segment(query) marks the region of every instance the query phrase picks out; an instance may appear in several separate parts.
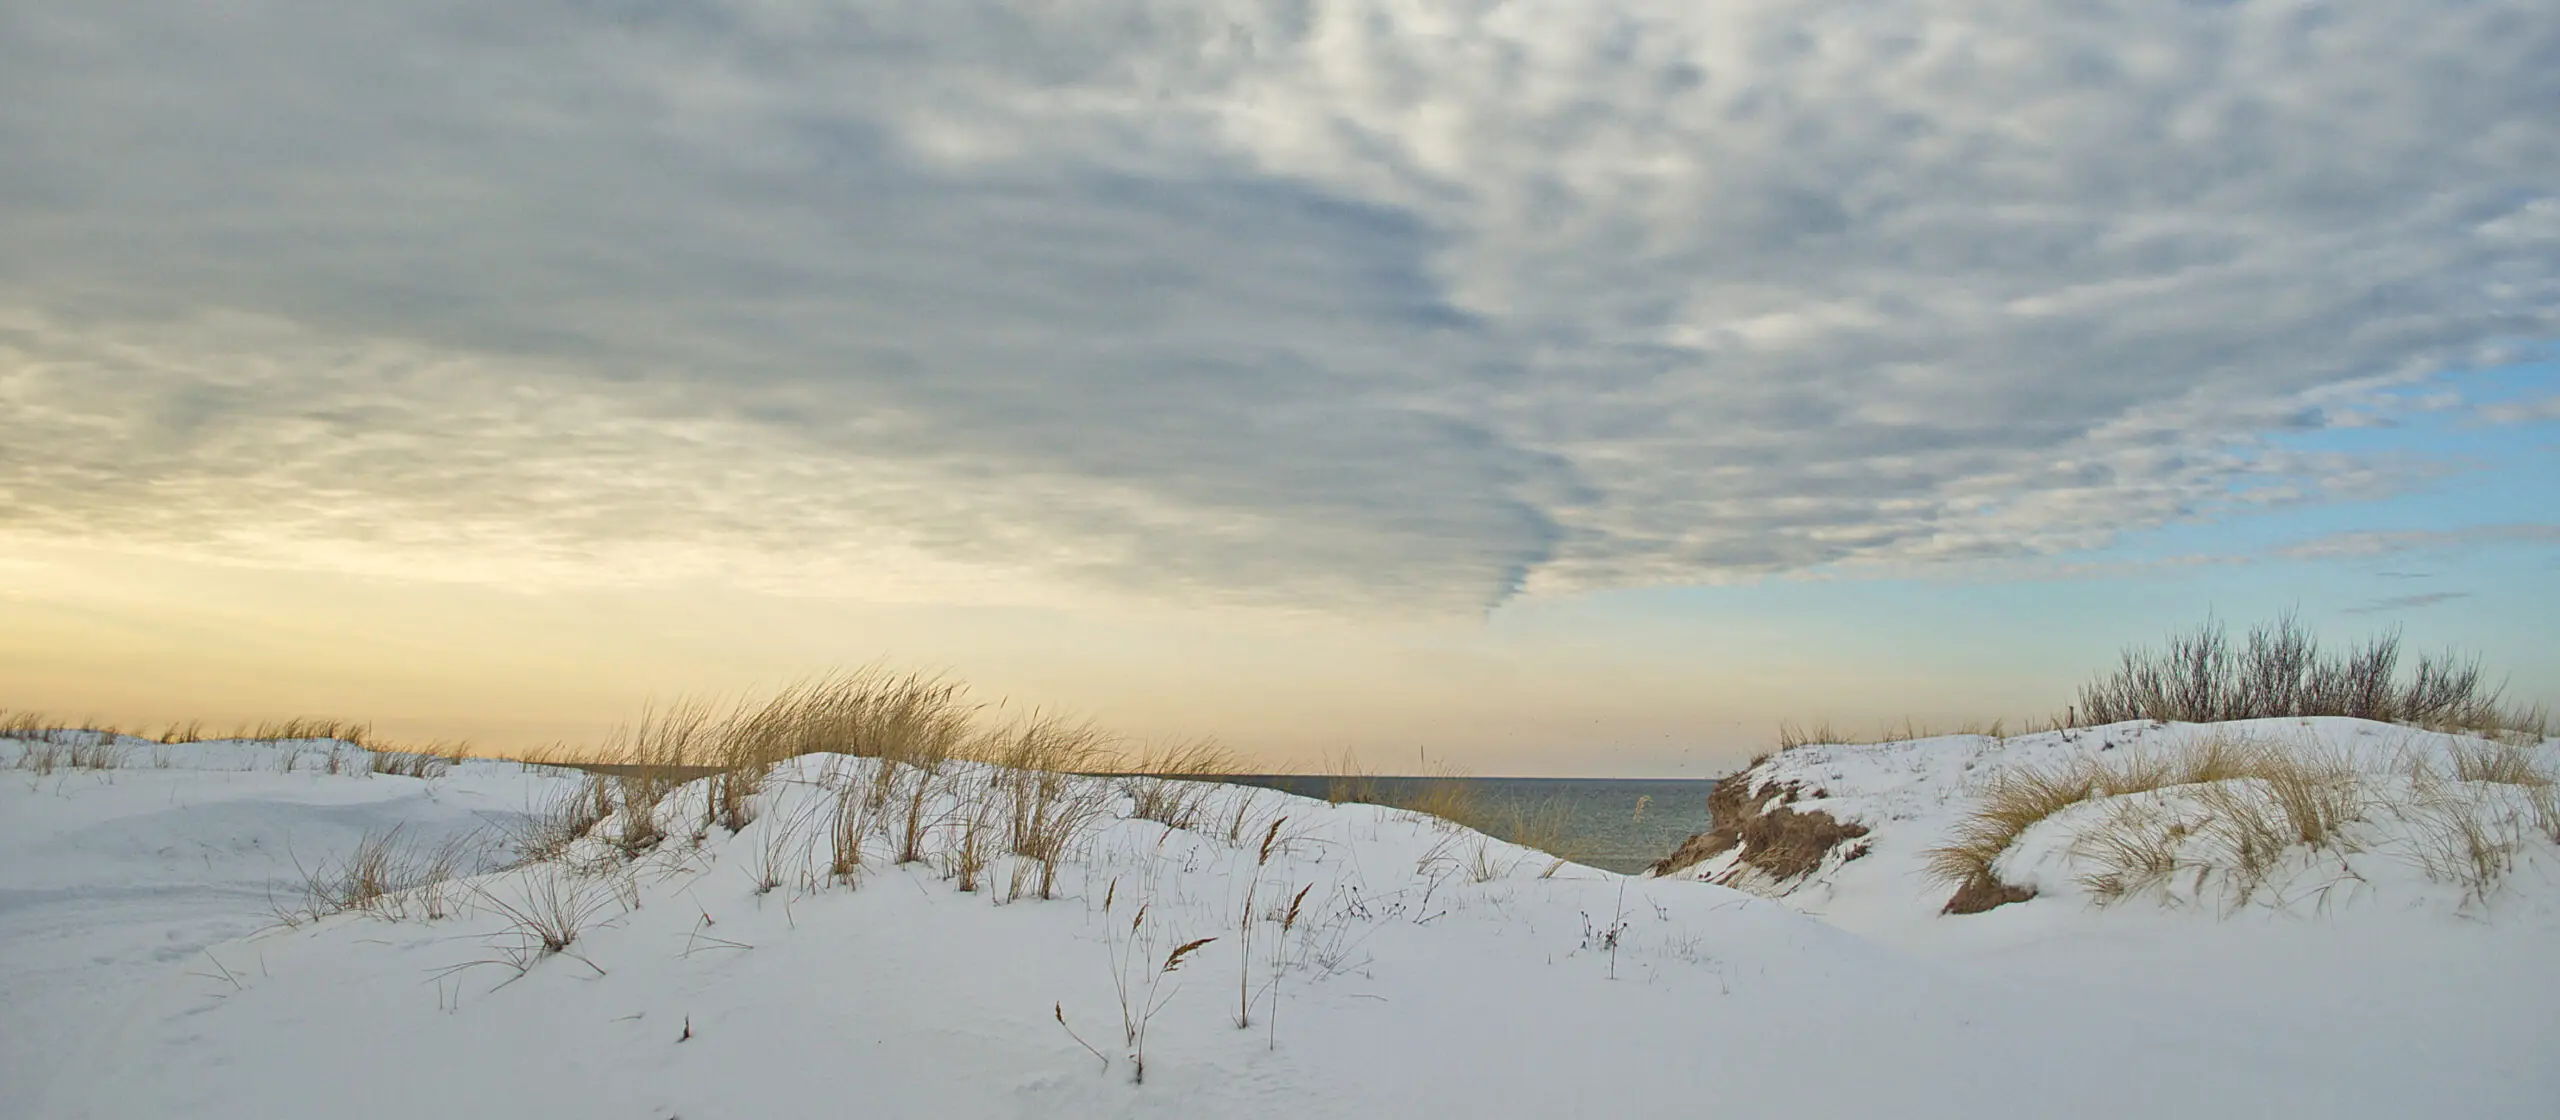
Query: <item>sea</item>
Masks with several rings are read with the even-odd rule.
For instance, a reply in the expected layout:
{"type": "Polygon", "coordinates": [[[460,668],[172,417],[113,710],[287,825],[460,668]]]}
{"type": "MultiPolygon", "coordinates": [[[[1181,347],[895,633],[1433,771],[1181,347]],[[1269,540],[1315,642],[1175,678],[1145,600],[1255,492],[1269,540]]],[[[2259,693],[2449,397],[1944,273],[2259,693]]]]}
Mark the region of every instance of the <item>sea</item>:
{"type": "MultiPolygon", "coordinates": [[[[1644,870],[1676,850],[1685,839],[1710,827],[1707,798],[1715,783],[1712,779],[1612,779],[1489,777],[1460,778],[1379,776],[1371,779],[1381,804],[1411,804],[1430,783],[1457,782],[1469,787],[1495,823],[1492,834],[1513,840],[1502,823],[1514,808],[1528,814],[1554,804],[1564,809],[1564,854],[1581,864],[1629,874],[1644,870]]],[[[1211,780],[1264,787],[1316,798],[1326,797],[1335,778],[1321,775],[1223,775],[1211,780]]],[[[580,764],[581,769],[614,775],[633,768],[614,764],[580,764]]],[[[683,768],[691,778],[715,772],[710,768],[683,768]]]]}
{"type": "MultiPolygon", "coordinates": [[[[1374,777],[1380,803],[1410,803],[1428,783],[1457,782],[1469,787],[1495,820],[1506,819],[1513,807],[1528,813],[1550,804],[1564,807],[1564,848],[1578,863],[1624,873],[1640,872],[1673,852],[1689,836],[1709,829],[1708,795],[1715,783],[1706,779],[1595,779],[1494,777],[1432,778],[1374,777]]],[[[1335,779],[1319,775],[1229,775],[1219,780],[1262,787],[1323,799],[1335,779]]]]}

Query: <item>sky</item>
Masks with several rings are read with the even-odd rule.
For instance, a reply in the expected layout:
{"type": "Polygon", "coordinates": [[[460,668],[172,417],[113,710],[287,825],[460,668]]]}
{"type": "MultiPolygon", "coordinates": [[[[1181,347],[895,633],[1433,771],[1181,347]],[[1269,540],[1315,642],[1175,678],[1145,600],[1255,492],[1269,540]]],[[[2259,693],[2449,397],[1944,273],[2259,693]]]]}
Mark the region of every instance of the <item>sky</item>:
{"type": "Polygon", "coordinates": [[[467,738],[490,749],[597,741],[654,697],[736,694],[865,663],[952,673],[1004,711],[1068,711],[1140,738],[1209,735],[1276,767],[1355,750],[1380,769],[1428,758],[1491,773],[1679,776],[1720,772],[1792,721],[1857,726],[2048,717],[2119,649],[2216,616],[2244,624],[2288,609],[2342,642],[2397,626],[2415,646],[2476,651],[2519,700],[2560,700],[2560,13],[2534,2],[1896,4],[1233,0],[385,0],[364,4],[0,1],[0,645],[0,704],[126,722],[344,713],[400,738],[467,738]]]}

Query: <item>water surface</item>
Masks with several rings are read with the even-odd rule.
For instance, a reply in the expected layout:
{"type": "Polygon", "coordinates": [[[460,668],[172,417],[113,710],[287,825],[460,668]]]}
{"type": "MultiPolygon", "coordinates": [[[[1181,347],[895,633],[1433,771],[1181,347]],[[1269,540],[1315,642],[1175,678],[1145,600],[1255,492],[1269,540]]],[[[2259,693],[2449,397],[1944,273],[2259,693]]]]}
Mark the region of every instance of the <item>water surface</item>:
{"type": "MultiPolygon", "coordinates": [[[[1430,782],[1454,781],[1468,786],[1497,822],[1508,819],[1510,808],[1532,813],[1545,804],[1564,806],[1567,853],[1583,864],[1626,873],[1640,871],[1673,852],[1686,837],[1708,829],[1707,795],[1715,783],[1710,779],[1617,779],[1374,777],[1381,803],[1411,803],[1430,782]]],[[[1322,775],[1235,775],[1222,779],[1316,798],[1326,797],[1334,779],[1322,775]]],[[[1499,825],[1491,831],[1502,836],[1508,829],[1499,825]]]]}

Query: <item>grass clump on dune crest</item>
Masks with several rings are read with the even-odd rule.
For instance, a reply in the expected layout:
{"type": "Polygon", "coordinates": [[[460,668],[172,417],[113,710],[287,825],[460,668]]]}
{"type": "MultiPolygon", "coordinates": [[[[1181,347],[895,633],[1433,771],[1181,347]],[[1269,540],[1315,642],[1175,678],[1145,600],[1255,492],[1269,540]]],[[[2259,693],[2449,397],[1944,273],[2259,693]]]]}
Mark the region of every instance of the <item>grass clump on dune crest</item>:
{"type": "Polygon", "coordinates": [[[1467,770],[1447,761],[1433,762],[1426,760],[1423,775],[1408,795],[1392,799],[1397,807],[1438,827],[1449,828],[1471,828],[1478,832],[1493,833],[1499,825],[1495,814],[1480,795],[1467,770]]]}
{"type": "MultiPolygon", "coordinates": [[[[2077,825],[2065,851],[2080,868],[2079,885],[2103,904],[2178,882],[2187,894],[2216,888],[2227,906],[2248,905],[2281,875],[2302,870],[2314,852],[2340,861],[2384,842],[2438,881],[2459,884],[2472,899],[2484,898],[2511,868],[2527,836],[2536,832],[2560,844],[2560,800],[2545,751],[2494,742],[2452,743],[2442,758],[2406,750],[2392,766],[2364,770],[2346,753],[2305,745],[2215,737],[2173,750],[2005,769],[1992,776],[1947,842],[1927,853],[1929,874],[1956,887],[1946,912],[1969,913],[2033,896],[2032,890],[2002,881],[1996,865],[2037,824],[2089,801],[2104,807],[2077,825]],[[2397,823],[2376,833],[2368,822],[2397,823]]],[[[2328,886],[2356,878],[2341,862],[2328,886]]]]}
{"type": "Polygon", "coordinates": [[[1122,790],[1131,798],[1131,815],[1189,831],[1200,826],[1207,803],[1219,787],[1209,780],[1240,771],[1239,758],[1214,740],[1200,739],[1145,745],[1123,764],[1122,790]]]}
{"type": "Polygon", "coordinates": [[[1957,886],[1960,898],[1949,901],[1948,912],[1973,912],[1970,906],[1986,897],[2019,891],[2000,882],[1993,865],[2027,829],[2070,806],[2089,799],[2096,791],[2099,777],[2095,764],[2082,763],[2051,767],[2022,766],[2001,771],[1982,789],[1975,806],[1944,844],[1926,853],[1926,868],[1932,876],[1957,886]]]}
{"type": "Polygon", "coordinates": [[[1106,753],[1107,737],[1091,726],[1035,716],[1030,722],[1002,733],[995,741],[994,761],[1004,768],[1000,795],[1005,802],[1006,832],[1012,854],[1022,857],[1013,863],[1007,898],[1019,898],[1029,894],[1045,899],[1054,897],[1060,867],[1074,839],[1107,809],[1108,788],[1099,781],[1080,775],[1106,753]]]}
{"type": "Polygon", "coordinates": [[[360,747],[372,747],[373,741],[371,724],[356,721],[322,718],[299,717],[265,721],[239,728],[230,738],[238,741],[275,743],[308,741],[341,742],[360,747]]]}
{"type": "Polygon", "coordinates": [[[2145,804],[2120,804],[2080,838],[2080,851],[2104,867],[2083,883],[2103,899],[2118,897],[2158,879],[2176,860],[2160,846],[2173,845],[2212,822],[2214,839],[2227,849],[2225,863],[2250,883],[2261,877],[2279,853],[2295,845],[2327,846],[2362,807],[2354,770],[2345,760],[2316,751],[2217,736],[2175,750],[2129,754],[2114,760],[2085,757],[2050,766],[2016,766],[1999,771],[1981,788],[1974,806],[1944,844],[1926,853],[1929,874],[1959,888],[1949,912],[1965,913],[1973,903],[2026,890],[2001,882],[1994,865],[2030,827],[2083,802],[2189,787],[2204,811],[2203,822],[2155,830],[2161,814],[2145,804]]]}
{"type": "Polygon", "coordinates": [[[1346,748],[1327,764],[1327,784],[1325,798],[1330,804],[1361,803],[1375,804],[1381,801],[1376,772],[1363,768],[1354,751],[1346,748]]]}

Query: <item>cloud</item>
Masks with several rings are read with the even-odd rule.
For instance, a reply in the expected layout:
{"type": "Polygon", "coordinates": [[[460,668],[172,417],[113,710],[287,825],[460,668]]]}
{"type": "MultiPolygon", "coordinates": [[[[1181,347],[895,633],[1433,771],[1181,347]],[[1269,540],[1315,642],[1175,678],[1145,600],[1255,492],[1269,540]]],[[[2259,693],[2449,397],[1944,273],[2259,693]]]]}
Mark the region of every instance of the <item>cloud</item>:
{"type": "Polygon", "coordinates": [[[1512,595],[2023,557],[2101,547],[2126,530],[2403,486],[2410,465],[2285,449],[2271,437],[2337,423],[2389,423],[2412,379],[2560,329],[2549,104],[2560,102],[2560,24],[2538,5],[2083,5],[1990,17],[1953,2],[1856,13],[1806,5],[1235,3],[385,3],[330,9],[248,1],[10,6],[0,67],[0,465],[0,532],[111,539],[344,566],[405,565],[468,578],[742,578],[948,600],[1122,595],[1476,610],[1512,595]]]}
{"type": "MultiPolygon", "coordinates": [[[[2331,534],[2278,550],[2276,556],[2292,559],[2364,558],[2410,554],[2443,553],[2503,545],[2560,545],[2560,524],[2521,523],[2479,526],[2452,530],[2397,531],[2363,531],[2331,534]]],[[[2397,578],[2424,578],[2386,571],[2384,575],[2397,578]]]]}
{"type": "Polygon", "coordinates": [[[2349,614],[2374,614],[2421,608],[2444,602],[2471,597],[2469,592],[2436,592],[2413,595],[2382,598],[2345,610],[2349,614]]]}
{"type": "Polygon", "coordinates": [[[2479,407],[2476,414],[2485,423],[2505,425],[2560,421],[2560,394],[2538,399],[2497,403],[2479,407]]]}

